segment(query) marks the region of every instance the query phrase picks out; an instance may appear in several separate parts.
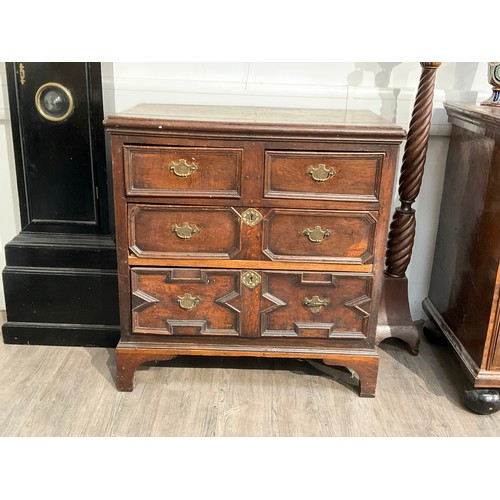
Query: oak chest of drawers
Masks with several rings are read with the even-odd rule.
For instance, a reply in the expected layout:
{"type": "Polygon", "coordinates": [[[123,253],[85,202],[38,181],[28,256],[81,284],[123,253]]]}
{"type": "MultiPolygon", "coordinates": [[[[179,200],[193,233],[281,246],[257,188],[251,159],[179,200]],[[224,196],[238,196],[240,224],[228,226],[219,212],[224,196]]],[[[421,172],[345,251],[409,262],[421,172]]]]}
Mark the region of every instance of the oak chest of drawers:
{"type": "Polygon", "coordinates": [[[465,404],[474,412],[489,414],[500,410],[500,114],[497,107],[476,105],[472,103],[445,102],[444,106],[452,126],[445,173],[433,266],[428,296],[422,304],[430,319],[424,327],[424,333],[431,342],[440,343],[447,339],[471,383],[464,392],[465,404]]]}
{"type": "Polygon", "coordinates": [[[361,396],[374,396],[379,362],[374,339],[397,154],[405,131],[369,112],[270,108],[160,105],[140,105],[125,113],[111,116],[104,123],[111,137],[122,337],[116,349],[118,390],[133,390],[135,368],[145,361],[170,359],[177,355],[255,356],[320,359],[327,364],[349,367],[359,375],[361,396]]]}

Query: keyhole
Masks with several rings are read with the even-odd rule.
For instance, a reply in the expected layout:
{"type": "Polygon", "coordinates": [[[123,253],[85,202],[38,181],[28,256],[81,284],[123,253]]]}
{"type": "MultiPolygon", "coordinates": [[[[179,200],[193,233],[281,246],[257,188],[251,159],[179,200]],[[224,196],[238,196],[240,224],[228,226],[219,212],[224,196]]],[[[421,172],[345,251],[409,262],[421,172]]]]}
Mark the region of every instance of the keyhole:
{"type": "Polygon", "coordinates": [[[242,276],[243,284],[247,287],[253,289],[258,286],[261,282],[261,279],[259,275],[253,271],[246,271],[242,276]]]}

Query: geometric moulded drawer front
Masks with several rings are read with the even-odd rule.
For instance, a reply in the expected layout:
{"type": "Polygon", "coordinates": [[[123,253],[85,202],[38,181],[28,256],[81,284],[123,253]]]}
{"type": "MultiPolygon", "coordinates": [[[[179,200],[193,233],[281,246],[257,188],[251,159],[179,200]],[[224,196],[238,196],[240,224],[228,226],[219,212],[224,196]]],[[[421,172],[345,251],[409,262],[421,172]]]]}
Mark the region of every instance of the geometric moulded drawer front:
{"type": "Polygon", "coordinates": [[[262,295],[266,302],[267,306],[263,304],[261,319],[261,335],[277,337],[345,338],[366,338],[368,323],[371,307],[372,276],[333,273],[291,272],[263,272],[262,295]]]}
{"type": "Polygon", "coordinates": [[[362,212],[277,209],[271,209],[266,215],[263,226],[264,236],[264,253],[272,260],[280,260],[306,262],[366,264],[373,262],[375,232],[378,212],[362,212]]]}
{"type": "Polygon", "coordinates": [[[240,182],[242,158],[242,150],[225,148],[190,148],[159,146],[143,146],[127,145],[124,149],[124,161],[127,195],[178,197],[215,197],[240,198],[240,182]]]}
{"type": "Polygon", "coordinates": [[[129,248],[134,255],[141,258],[161,258],[240,259],[247,255],[253,255],[255,260],[343,264],[371,264],[373,260],[375,234],[378,212],[360,211],[270,209],[256,212],[263,219],[250,228],[242,224],[249,210],[220,207],[201,207],[129,204],[129,248]],[[246,228],[245,237],[242,237],[242,227],[246,228]]]}
{"type": "Polygon", "coordinates": [[[250,271],[211,269],[172,268],[131,268],[132,297],[132,331],[139,334],[197,336],[290,337],[329,339],[365,339],[371,308],[372,276],[341,273],[283,271],[250,271]],[[243,324],[255,326],[242,332],[243,324]],[[247,321],[252,317],[261,321],[247,321]]]}
{"type": "Polygon", "coordinates": [[[131,272],[132,310],[132,329],[134,333],[167,335],[238,335],[240,330],[239,291],[240,271],[166,268],[133,268],[131,272]]]}
{"type": "Polygon", "coordinates": [[[241,248],[239,219],[235,211],[229,208],[212,208],[208,210],[202,207],[178,207],[154,205],[137,205],[129,204],[129,248],[137,257],[162,258],[212,258],[227,259],[234,258],[241,248]]]}

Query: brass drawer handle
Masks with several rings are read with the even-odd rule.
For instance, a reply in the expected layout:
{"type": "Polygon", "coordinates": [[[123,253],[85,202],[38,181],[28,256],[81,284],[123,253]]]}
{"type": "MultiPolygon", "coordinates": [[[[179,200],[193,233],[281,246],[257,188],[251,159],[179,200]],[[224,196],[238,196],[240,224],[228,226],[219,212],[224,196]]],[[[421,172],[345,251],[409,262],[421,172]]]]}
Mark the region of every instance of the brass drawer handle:
{"type": "Polygon", "coordinates": [[[319,296],[315,295],[311,298],[307,298],[307,297],[303,299],[303,303],[304,307],[308,308],[312,313],[317,313],[324,307],[325,307],[329,305],[329,300],[327,299],[321,299],[319,296]]]}
{"type": "Polygon", "coordinates": [[[198,296],[193,296],[189,293],[185,293],[183,296],[179,296],[175,298],[175,302],[182,308],[189,311],[193,310],[201,301],[201,298],[198,296]]]}
{"type": "Polygon", "coordinates": [[[314,181],[319,182],[324,182],[335,175],[336,175],[336,171],[333,167],[329,168],[324,164],[319,164],[317,167],[311,166],[308,168],[307,173],[312,177],[314,181]]]}
{"type": "Polygon", "coordinates": [[[198,166],[194,162],[189,165],[185,159],[179,159],[177,162],[173,161],[168,165],[170,169],[176,176],[185,178],[189,176],[197,170],[198,166]]]}
{"type": "Polygon", "coordinates": [[[308,228],[304,229],[303,234],[307,236],[311,242],[316,243],[320,243],[326,239],[327,238],[331,236],[331,231],[328,229],[323,230],[320,226],[317,226],[313,229],[308,228]]]}
{"type": "Polygon", "coordinates": [[[196,224],[191,227],[188,222],[184,222],[182,226],[176,224],[172,227],[172,231],[180,238],[185,240],[189,240],[192,236],[200,231],[200,230],[196,224]]]}

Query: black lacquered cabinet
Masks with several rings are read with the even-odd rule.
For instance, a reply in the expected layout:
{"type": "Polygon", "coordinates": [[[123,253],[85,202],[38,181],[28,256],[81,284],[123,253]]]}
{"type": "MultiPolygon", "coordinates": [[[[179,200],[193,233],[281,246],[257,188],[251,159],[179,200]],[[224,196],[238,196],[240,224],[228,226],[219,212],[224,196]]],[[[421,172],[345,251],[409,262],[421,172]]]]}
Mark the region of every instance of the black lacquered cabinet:
{"type": "Polygon", "coordinates": [[[102,124],[103,118],[101,63],[67,62],[6,62],[6,67],[22,231],[5,248],[7,267],[2,271],[7,309],[7,321],[2,328],[5,343],[15,343],[114,346],[118,338],[118,317],[116,263],[112,211],[108,194],[110,178],[106,157],[105,137],[102,124]]]}
{"type": "Polygon", "coordinates": [[[22,226],[23,231],[68,232],[103,234],[109,233],[109,219],[106,164],[103,128],[102,130],[103,113],[100,64],[87,63],[14,63],[7,66],[10,105],[14,140],[22,226]]]}

